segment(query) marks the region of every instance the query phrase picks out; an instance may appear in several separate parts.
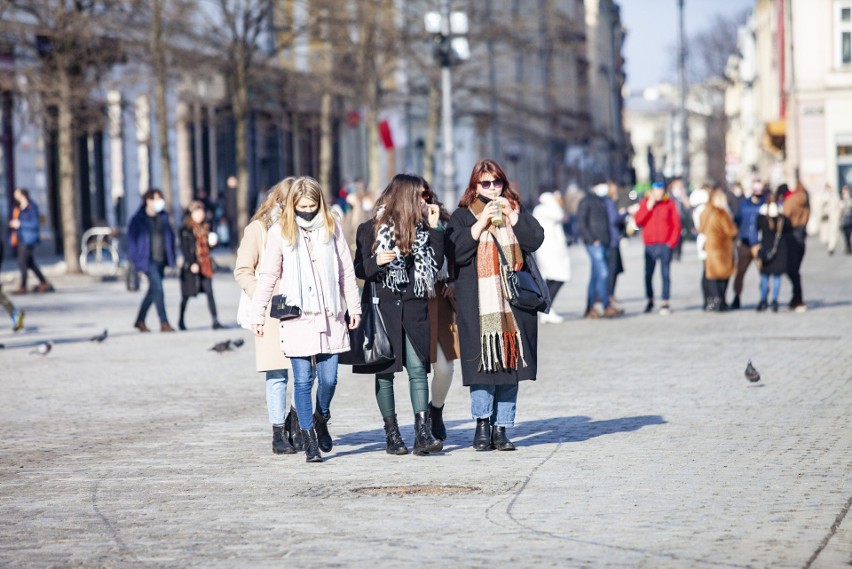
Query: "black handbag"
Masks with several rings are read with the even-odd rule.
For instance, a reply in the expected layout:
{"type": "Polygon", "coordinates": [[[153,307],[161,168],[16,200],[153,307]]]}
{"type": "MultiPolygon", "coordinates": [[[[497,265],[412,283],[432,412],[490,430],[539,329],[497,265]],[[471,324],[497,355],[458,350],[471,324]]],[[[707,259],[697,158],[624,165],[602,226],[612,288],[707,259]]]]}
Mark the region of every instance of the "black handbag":
{"type": "Polygon", "coordinates": [[[379,307],[379,300],[376,294],[375,283],[371,282],[371,302],[367,305],[362,304],[362,315],[358,328],[349,331],[350,337],[350,351],[339,355],[339,363],[346,365],[359,365],[374,366],[390,364],[395,360],[393,349],[379,307]]]}
{"type": "Polygon", "coordinates": [[[272,296],[271,302],[270,317],[283,321],[295,319],[301,316],[301,310],[299,306],[289,305],[286,302],[286,296],[282,294],[272,296]]]}
{"type": "MultiPolygon", "coordinates": [[[[541,291],[548,289],[539,285],[531,272],[521,270],[517,271],[511,269],[499,243],[495,238],[495,245],[505,269],[506,282],[508,289],[510,305],[523,310],[533,312],[546,310],[549,304],[546,295],[541,291]]],[[[524,254],[524,262],[529,270],[534,263],[531,256],[524,254]]]]}

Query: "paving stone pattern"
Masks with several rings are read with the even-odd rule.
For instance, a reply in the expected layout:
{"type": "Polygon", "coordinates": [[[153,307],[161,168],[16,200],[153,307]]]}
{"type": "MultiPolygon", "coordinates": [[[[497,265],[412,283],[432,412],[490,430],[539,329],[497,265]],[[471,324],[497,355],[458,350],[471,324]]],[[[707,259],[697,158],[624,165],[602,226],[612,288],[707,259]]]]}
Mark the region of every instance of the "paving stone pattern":
{"type": "MultiPolygon", "coordinates": [[[[0,566],[5,567],[650,567],[842,568],[852,566],[852,516],[844,516],[852,499],[852,257],[829,256],[813,241],[803,268],[808,313],[755,314],[758,274],[747,275],[743,311],[721,315],[702,313],[698,293],[700,266],[690,246],[673,266],[673,315],[645,314],[641,243],[635,240],[624,248],[627,271],[618,288],[628,315],[617,321],[581,321],[589,265],[584,249],[572,247],[574,280],[564,287],[556,307],[569,319],[540,329],[539,380],[521,385],[514,453],[473,452],[469,397],[457,374],[445,410],[450,433],[445,452],[430,457],[387,456],[371,379],[342,366],[330,424],[335,446],[323,464],[306,464],[303,456],[272,455],[262,375],[255,373],[252,339],[240,328],[212,332],[203,296],[190,302],[187,333],[142,335],[131,328],[142,293],[127,293],[121,282],[99,283],[84,277],[56,277],[56,294],[15,299],[27,312],[26,331],[16,334],[0,326],[0,511],[0,566]],[[220,355],[208,350],[217,340],[245,337],[245,347],[220,355]],[[762,382],[750,386],[742,375],[749,358],[762,373],[762,382]],[[45,339],[55,343],[47,358],[30,353],[45,339]],[[103,345],[87,341],[106,327],[111,335],[103,345]]],[[[214,285],[222,317],[235,314],[239,291],[228,273],[221,273],[214,285]]],[[[407,443],[413,443],[406,379],[397,377],[397,406],[407,443]]],[[[166,282],[168,308],[175,325],[180,286],[174,277],[166,282]]]]}

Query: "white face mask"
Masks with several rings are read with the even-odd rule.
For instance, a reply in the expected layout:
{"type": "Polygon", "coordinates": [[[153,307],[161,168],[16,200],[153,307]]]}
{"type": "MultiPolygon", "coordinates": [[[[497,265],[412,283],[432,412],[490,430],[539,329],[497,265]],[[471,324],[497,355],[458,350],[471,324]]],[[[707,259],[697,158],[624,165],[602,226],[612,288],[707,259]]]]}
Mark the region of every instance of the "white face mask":
{"type": "Polygon", "coordinates": [[[767,208],[767,212],[770,217],[778,217],[779,213],[779,209],[777,204],[775,203],[770,203],[767,208]]]}
{"type": "Polygon", "coordinates": [[[609,192],[608,186],[604,185],[596,185],[593,189],[594,194],[601,198],[606,197],[609,192]]]}
{"type": "Polygon", "coordinates": [[[152,205],[155,212],[159,213],[165,210],[165,203],[164,199],[157,199],[155,200],[154,200],[152,205]]]}

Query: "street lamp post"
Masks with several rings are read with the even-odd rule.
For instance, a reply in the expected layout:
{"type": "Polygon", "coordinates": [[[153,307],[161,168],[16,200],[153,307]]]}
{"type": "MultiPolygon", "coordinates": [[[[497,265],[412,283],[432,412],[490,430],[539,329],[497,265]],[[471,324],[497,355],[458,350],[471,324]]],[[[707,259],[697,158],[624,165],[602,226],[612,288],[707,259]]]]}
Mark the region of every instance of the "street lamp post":
{"type": "Polygon", "coordinates": [[[685,65],[686,63],[686,49],[684,23],[684,0],[678,0],[679,14],[679,85],[680,89],[679,114],[679,139],[681,166],[681,174],[684,184],[688,189],[690,173],[690,164],[688,146],[688,125],[686,105],[687,90],[685,65]]]}
{"type": "Polygon", "coordinates": [[[426,31],[434,35],[436,46],[435,55],[441,67],[442,157],[442,187],[444,203],[453,208],[456,202],[453,119],[452,102],[452,80],[451,67],[455,63],[469,58],[469,47],[465,35],[468,30],[467,15],[462,12],[451,12],[449,0],[440,0],[440,12],[428,12],[425,17],[426,31]]]}

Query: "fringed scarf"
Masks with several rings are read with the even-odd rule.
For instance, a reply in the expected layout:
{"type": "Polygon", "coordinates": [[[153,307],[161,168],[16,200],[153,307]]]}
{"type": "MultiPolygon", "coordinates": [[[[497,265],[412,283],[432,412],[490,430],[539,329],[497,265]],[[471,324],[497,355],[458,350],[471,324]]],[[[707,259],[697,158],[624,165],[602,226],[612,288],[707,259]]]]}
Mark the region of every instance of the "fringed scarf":
{"type": "MultiPolygon", "coordinates": [[[[437,263],[434,257],[434,252],[429,244],[429,233],[423,224],[419,223],[416,228],[415,239],[411,253],[414,257],[414,296],[431,298],[435,296],[435,284],[438,271],[437,263]]],[[[408,284],[409,280],[405,257],[401,256],[396,248],[393,223],[382,225],[379,229],[376,236],[377,246],[375,251],[397,250],[397,257],[387,265],[387,269],[380,278],[385,287],[390,289],[397,293],[401,293],[403,288],[408,284]]]]}
{"type": "Polygon", "coordinates": [[[192,229],[196,242],[196,255],[201,275],[207,278],[213,278],[213,268],[209,245],[209,230],[206,224],[194,224],[192,229]]]}
{"type": "MultiPolygon", "coordinates": [[[[505,273],[507,267],[502,263],[496,246],[500,246],[511,270],[520,270],[523,264],[523,254],[510,223],[504,223],[502,227],[491,226],[481,234],[477,251],[477,265],[481,350],[480,371],[494,372],[526,366],[520,334],[516,320],[509,304],[505,273]]],[[[470,206],[470,210],[478,219],[486,205],[476,199],[470,206]]]]}

